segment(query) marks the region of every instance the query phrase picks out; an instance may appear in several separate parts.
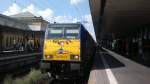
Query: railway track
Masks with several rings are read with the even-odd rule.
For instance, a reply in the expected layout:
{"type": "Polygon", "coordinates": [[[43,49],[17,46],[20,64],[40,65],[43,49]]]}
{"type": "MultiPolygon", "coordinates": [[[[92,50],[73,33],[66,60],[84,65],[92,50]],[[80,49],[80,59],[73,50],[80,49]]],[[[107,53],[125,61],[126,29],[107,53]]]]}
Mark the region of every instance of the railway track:
{"type": "Polygon", "coordinates": [[[17,53],[19,52],[14,52],[0,53],[0,83],[2,82],[4,78],[8,75],[10,75],[14,77],[22,76],[26,74],[30,71],[30,68],[38,68],[39,66],[40,59],[41,57],[41,53],[29,52],[31,53],[24,52],[20,51],[22,52],[17,53]]]}
{"type": "Polygon", "coordinates": [[[67,79],[60,80],[54,79],[50,79],[52,80],[48,83],[51,84],[88,84],[86,82],[80,79],[79,80],[67,79]]]}
{"type": "Polygon", "coordinates": [[[78,79],[72,79],[66,78],[62,79],[58,79],[51,77],[50,73],[48,73],[50,79],[49,80],[49,84],[87,84],[87,80],[89,79],[76,78],[78,79]]]}
{"type": "Polygon", "coordinates": [[[5,56],[7,55],[0,57],[0,73],[4,73],[5,72],[6,73],[19,68],[23,68],[32,65],[30,64],[34,64],[39,63],[41,57],[41,53],[24,53],[26,54],[22,53],[24,54],[17,54],[19,55],[15,54],[14,56],[14,53],[12,57],[12,55],[9,55],[5,56]]]}
{"type": "MultiPolygon", "coordinates": [[[[29,72],[30,68],[36,65],[38,66],[39,62],[40,64],[40,59],[42,54],[40,53],[21,53],[23,54],[19,53],[20,54],[15,53],[10,56],[10,54],[8,55],[5,54],[5,56],[0,56],[0,74],[1,74],[0,78],[4,77],[6,74],[10,74],[14,76],[18,76],[19,75],[20,77],[20,74],[25,74],[23,73],[29,72]]],[[[61,80],[55,79],[51,77],[50,78],[49,84],[88,84],[82,79],[65,79],[61,80]]]]}

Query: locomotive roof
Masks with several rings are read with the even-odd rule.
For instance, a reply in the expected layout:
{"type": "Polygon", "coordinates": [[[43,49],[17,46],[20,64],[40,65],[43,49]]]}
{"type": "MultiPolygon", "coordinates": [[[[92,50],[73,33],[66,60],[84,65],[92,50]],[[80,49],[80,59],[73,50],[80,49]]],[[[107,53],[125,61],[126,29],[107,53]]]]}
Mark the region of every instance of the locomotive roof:
{"type": "Polygon", "coordinates": [[[82,25],[81,23],[52,23],[54,24],[49,24],[49,28],[52,27],[63,27],[61,26],[66,27],[78,27],[82,25]]]}

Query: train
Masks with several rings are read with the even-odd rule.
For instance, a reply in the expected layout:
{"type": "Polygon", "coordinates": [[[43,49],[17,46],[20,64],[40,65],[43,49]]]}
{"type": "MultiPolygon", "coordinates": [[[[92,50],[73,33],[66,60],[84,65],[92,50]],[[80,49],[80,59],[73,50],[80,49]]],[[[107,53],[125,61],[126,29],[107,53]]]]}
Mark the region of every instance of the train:
{"type": "Polygon", "coordinates": [[[56,23],[52,24],[49,24],[48,28],[46,29],[44,41],[43,54],[41,61],[41,67],[42,72],[50,72],[53,77],[56,78],[76,78],[87,77],[89,76],[89,72],[91,68],[92,63],[96,49],[96,44],[92,37],[83,25],[84,24],[78,23],[56,23]]]}

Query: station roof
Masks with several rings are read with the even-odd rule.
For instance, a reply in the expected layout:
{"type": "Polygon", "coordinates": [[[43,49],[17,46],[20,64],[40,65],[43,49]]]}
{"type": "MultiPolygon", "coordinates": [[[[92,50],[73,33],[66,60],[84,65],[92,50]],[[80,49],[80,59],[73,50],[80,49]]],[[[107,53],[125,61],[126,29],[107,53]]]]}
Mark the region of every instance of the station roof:
{"type": "MultiPolygon", "coordinates": [[[[0,14],[0,25],[2,26],[6,26],[7,27],[19,29],[24,30],[30,30],[27,24],[21,21],[10,17],[5,15],[0,14]]],[[[0,27],[0,28],[4,28],[2,27],[0,27]]]]}
{"type": "Polygon", "coordinates": [[[20,20],[22,20],[23,22],[30,23],[34,21],[32,20],[37,21],[43,21],[48,22],[44,20],[41,16],[37,16],[29,12],[22,12],[24,13],[14,14],[16,15],[11,15],[10,17],[20,20]]]}
{"type": "Polygon", "coordinates": [[[21,13],[9,16],[11,17],[21,21],[27,24],[28,24],[29,28],[33,31],[45,31],[45,30],[47,27],[49,23],[49,22],[43,19],[43,17],[39,16],[37,16],[29,12],[25,12],[21,13]]]}
{"type": "Polygon", "coordinates": [[[22,12],[24,13],[14,14],[16,15],[11,15],[11,17],[31,17],[29,18],[34,17],[36,16],[29,12],[22,12]]]}
{"type": "Polygon", "coordinates": [[[136,31],[138,27],[139,28],[143,28],[144,25],[149,24],[150,24],[150,1],[148,0],[114,0],[88,0],[90,1],[90,5],[92,17],[95,29],[97,31],[96,33],[97,37],[101,37],[98,35],[102,35],[99,33],[101,33],[105,32],[114,34],[116,36],[121,37],[128,36],[128,34],[130,34],[136,31]]]}

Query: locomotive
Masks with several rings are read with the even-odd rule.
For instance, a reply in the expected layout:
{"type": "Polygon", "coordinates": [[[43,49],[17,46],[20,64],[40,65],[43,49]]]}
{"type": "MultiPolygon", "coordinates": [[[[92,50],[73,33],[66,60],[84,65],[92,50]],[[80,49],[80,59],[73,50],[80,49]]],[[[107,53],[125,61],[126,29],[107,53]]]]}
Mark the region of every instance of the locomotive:
{"type": "Polygon", "coordinates": [[[88,77],[89,73],[92,63],[92,59],[94,58],[95,50],[95,42],[92,38],[92,37],[86,29],[81,23],[56,23],[54,24],[50,24],[45,33],[44,45],[43,50],[43,56],[41,62],[41,69],[43,72],[46,71],[50,72],[53,77],[58,78],[73,78],[88,77]]]}

